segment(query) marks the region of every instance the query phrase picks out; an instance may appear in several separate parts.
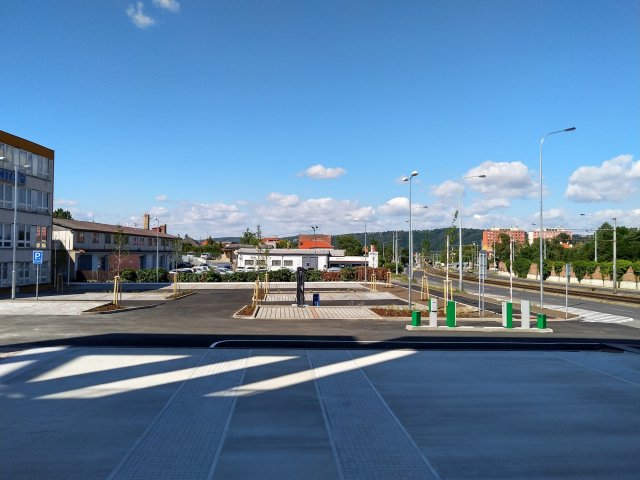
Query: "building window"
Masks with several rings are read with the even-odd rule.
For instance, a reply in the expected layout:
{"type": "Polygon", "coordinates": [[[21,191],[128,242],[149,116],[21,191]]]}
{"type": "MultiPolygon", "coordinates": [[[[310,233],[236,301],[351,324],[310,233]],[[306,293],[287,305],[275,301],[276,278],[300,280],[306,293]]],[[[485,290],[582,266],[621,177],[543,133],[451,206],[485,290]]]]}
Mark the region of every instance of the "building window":
{"type": "Polygon", "coordinates": [[[36,226],[36,247],[39,248],[47,248],[48,238],[48,228],[45,226],[36,226]]]}
{"type": "Polygon", "coordinates": [[[9,208],[13,208],[13,186],[10,184],[0,184],[0,207],[9,208]]]}
{"type": "Polygon", "coordinates": [[[148,246],[152,246],[153,244],[153,238],[151,237],[147,237],[147,242],[148,246]]]}
{"type": "Polygon", "coordinates": [[[12,247],[12,241],[11,243],[13,224],[7,223],[2,223],[0,226],[0,247],[12,247]]]}
{"type": "Polygon", "coordinates": [[[29,283],[29,270],[30,262],[17,262],[17,284],[25,284],[29,283]]]}
{"type": "Polygon", "coordinates": [[[250,266],[254,265],[254,260],[245,260],[245,262],[244,262],[246,266],[250,266]]]}
{"type": "Polygon", "coordinates": [[[274,266],[281,266],[281,260],[272,260],[271,265],[274,266]]]}
{"type": "Polygon", "coordinates": [[[22,210],[30,210],[30,203],[31,197],[29,189],[22,187],[18,187],[18,208],[22,210]]]}
{"type": "Polygon", "coordinates": [[[100,240],[100,234],[96,232],[93,233],[92,243],[94,244],[98,244],[100,240]]]}
{"type": "Polygon", "coordinates": [[[80,243],[84,243],[85,241],[85,232],[80,231],[78,232],[77,233],[77,242],[80,243]]]}
{"type": "Polygon", "coordinates": [[[284,266],[293,266],[293,260],[284,260],[284,266]]]}
{"type": "Polygon", "coordinates": [[[48,263],[50,262],[44,262],[40,265],[39,272],[39,277],[38,281],[41,283],[46,283],[48,280],[48,269],[49,271],[48,263]]]}
{"type": "MultiPolygon", "coordinates": [[[[17,248],[27,248],[32,246],[31,242],[33,237],[32,236],[32,226],[28,225],[18,225],[18,239],[17,248]]],[[[34,229],[35,231],[35,226],[34,229]]]]}
{"type": "Polygon", "coordinates": [[[6,286],[10,284],[9,278],[10,264],[8,263],[0,263],[0,286],[6,286]]]}
{"type": "Polygon", "coordinates": [[[105,240],[105,244],[111,244],[111,234],[107,233],[104,236],[105,240]]]}

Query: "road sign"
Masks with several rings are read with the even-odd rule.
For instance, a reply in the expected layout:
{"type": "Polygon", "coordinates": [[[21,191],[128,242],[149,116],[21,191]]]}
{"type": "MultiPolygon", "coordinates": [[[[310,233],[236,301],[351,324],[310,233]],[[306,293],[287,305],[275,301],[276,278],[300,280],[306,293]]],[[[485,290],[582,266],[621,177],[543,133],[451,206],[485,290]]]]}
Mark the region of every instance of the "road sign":
{"type": "Polygon", "coordinates": [[[569,278],[571,274],[571,263],[567,263],[566,262],[565,267],[566,276],[569,278]]]}
{"type": "Polygon", "coordinates": [[[43,263],[43,251],[42,251],[37,250],[33,251],[33,264],[40,265],[43,263]]]}

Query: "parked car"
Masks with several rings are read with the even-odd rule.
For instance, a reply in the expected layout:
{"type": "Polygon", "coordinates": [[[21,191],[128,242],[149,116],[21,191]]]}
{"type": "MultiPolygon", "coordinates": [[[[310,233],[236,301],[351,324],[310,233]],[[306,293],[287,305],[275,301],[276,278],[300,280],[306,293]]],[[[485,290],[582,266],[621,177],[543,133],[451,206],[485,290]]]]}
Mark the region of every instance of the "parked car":
{"type": "Polygon", "coordinates": [[[327,269],[327,272],[340,272],[341,270],[341,268],[339,267],[331,267],[327,269]]]}
{"type": "Polygon", "coordinates": [[[202,253],[200,257],[201,259],[208,260],[212,258],[210,253],[202,253]]]}
{"type": "Polygon", "coordinates": [[[197,266],[193,268],[194,273],[200,274],[205,273],[210,271],[210,269],[208,266],[204,265],[200,266],[197,266]]]}

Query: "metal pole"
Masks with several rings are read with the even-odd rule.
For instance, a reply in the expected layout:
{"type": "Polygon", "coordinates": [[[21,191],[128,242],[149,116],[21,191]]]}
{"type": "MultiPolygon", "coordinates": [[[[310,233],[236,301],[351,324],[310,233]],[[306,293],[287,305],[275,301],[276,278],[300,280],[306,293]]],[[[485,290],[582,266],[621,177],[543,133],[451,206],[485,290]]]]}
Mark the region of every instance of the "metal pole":
{"type": "Polygon", "coordinates": [[[411,295],[412,291],[413,271],[413,249],[412,226],[412,181],[413,175],[409,179],[409,187],[410,191],[409,200],[409,291],[408,295],[409,309],[412,310],[412,304],[411,295]]]}
{"type": "Polygon", "coordinates": [[[16,258],[17,236],[17,215],[18,193],[18,165],[14,163],[14,210],[13,225],[12,248],[12,284],[11,299],[15,301],[16,295],[16,258]]]}
{"type": "Polygon", "coordinates": [[[461,195],[463,178],[460,179],[459,186],[459,203],[458,207],[459,233],[459,253],[458,257],[459,265],[459,291],[461,292],[463,291],[462,270],[462,223],[461,200],[461,195]]]}
{"type": "Polygon", "coordinates": [[[598,229],[597,227],[594,234],[595,248],[594,256],[594,260],[597,264],[598,258],[598,254],[597,239],[597,235],[598,229]]]}
{"type": "Polygon", "coordinates": [[[510,239],[510,302],[513,302],[513,239],[510,239]]]}
{"type": "Polygon", "coordinates": [[[364,236],[365,250],[365,273],[364,277],[365,285],[367,282],[367,278],[368,262],[368,258],[367,237],[367,226],[366,221],[365,219],[364,224],[365,232],[364,230],[365,238],[364,236]]]}
{"type": "Polygon", "coordinates": [[[549,132],[542,137],[540,141],[539,154],[539,172],[540,194],[540,223],[539,227],[540,236],[539,240],[540,252],[539,274],[540,280],[540,308],[544,308],[544,304],[543,265],[544,256],[543,227],[543,195],[542,172],[542,149],[545,138],[550,135],[558,133],[574,131],[576,127],[572,127],[561,130],[549,132]]]}
{"type": "Polygon", "coordinates": [[[614,223],[613,242],[613,293],[616,294],[617,292],[617,219],[615,216],[613,219],[614,223]]]}
{"type": "Polygon", "coordinates": [[[159,227],[159,220],[160,219],[156,218],[157,223],[156,238],[156,283],[158,283],[159,279],[159,227]]]}

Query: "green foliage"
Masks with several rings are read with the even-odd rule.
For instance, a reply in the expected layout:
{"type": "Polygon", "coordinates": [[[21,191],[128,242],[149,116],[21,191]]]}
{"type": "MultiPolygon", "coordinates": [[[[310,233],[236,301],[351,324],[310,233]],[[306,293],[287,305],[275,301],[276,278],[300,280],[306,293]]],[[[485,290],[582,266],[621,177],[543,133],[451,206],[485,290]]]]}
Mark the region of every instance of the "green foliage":
{"type": "MultiPolygon", "coordinates": [[[[137,271],[137,276],[136,281],[139,283],[156,283],[156,268],[151,268],[149,269],[142,269],[137,271]]],[[[158,271],[158,282],[168,282],[168,272],[165,270],[160,268],[158,271]]]]}
{"type": "Polygon", "coordinates": [[[185,282],[189,283],[198,282],[202,281],[202,275],[197,274],[190,272],[180,272],[178,275],[178,280],[181,282],[185,282]]]}
{"type": "Polygon", "coordinates": [[[307,270],[305,274],[306,281],[311,282],[317,282],[322,280],[322,271],[316,270],[307,270]]]}
{"type": "Polygon", "coordinates": [[[527,278],[530,267],[533,262],[529,259],[525,257],[517,257],[514,261],[514,271],[516,275],[520,278],[527,278]]]}
{"type": "Polygon", "coordinates": [[[630,266],[631,267],[632,266],[632,262],[627,260],[618,260],[616,263],[617,277],[617,281],[621,281],[622,280],[622,276],[626,274],[630,266]]]}
{"type": "Polygon", "coordinates": [[[273,282],[288,282],[295,281],[295,273],[290,270],[285,268],[281,268],[281,269],[269,272],[269,280],[273,282]]]}
{"type": "Polygon", "coordinates": [[[553,270],[554,270],[557,276],[560,276],[565,266],[565,262],[561,261],[552,261],[553,270]]]}
{"type": "Polygon", "coordinates": [[[128,268],[124,268],[120,274],[121,281],[126,282],[136,282],[137,278],[137,274],[135,270],[128,268]]]}
{"type": "Polygon", "coordinates": [[[207,282],[221,282],[222,280],[222,275],[218,272],[214,270],[212,270],[200,275],[204,277],[204,281],[207,282]]]}
{"type": "Polygon", "coordinates": [[[613,266],[612,262],[600,262],[599,264],[600,270],[601,276],[602,274],[603,279],[608,279],[611,275],[613,270],[613,266]]]}
{"type": "Polygon", "coordinates": [[[573,262],[572,266],[574,274],[580,283],[587,273],[587,266],[589,262],[584,260],[578,260],[574,262],[573,262]]]}
{"type": "Polygon", "coordinates": [[[346,267],[348,268],[344,268],[339,272],[340,274],[340,278],[344,281],[351,281],[356,279],[356,271],[355,269],[351,267],[346,267]]]}
{"type": "Polygon", "coordinates": [[[637,283],[639,280],[640,282],[640,261],[637,261],[632,263],[632,266],[637,283]]]}
{"type": "Polygon", "coordinates": [[[255,246],[259,245],[261,240],[262,236],[260,225],[257,225],[256,233],[251,231],[247,228],[240,239],[240,243],[246,245],[255,245],[255,246]]]}
{"type": "Polygon", "coordinates": [[[586,273],[591,276],[594,274],[597,268],[598,264],[594,261],[587,261],[586,266],[586,273]]]}
{"type": "Polygon", "coordinates": [[[548,260],[544,260],[543,267],[543,279],[545,280],[550,276],[552,268],[552,261],[548,260]]]}
{"type": "Polygon", "coordinates": [[[64,210],[61,208],[57,208],[53,213],[53,218],[66,219],[72,220],[72,215],[70,211],[68,210],[64,210]]]}
{"type": "Polygon", "coordinates": [[[356,237],[352,235],[342,235],[336,237],[335,242],[337,249],[344,249],[347,256],[359,256],[363,255],[363,247],[356,237]]]}

